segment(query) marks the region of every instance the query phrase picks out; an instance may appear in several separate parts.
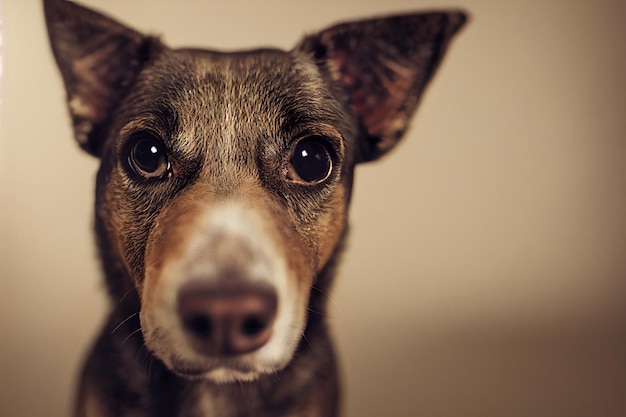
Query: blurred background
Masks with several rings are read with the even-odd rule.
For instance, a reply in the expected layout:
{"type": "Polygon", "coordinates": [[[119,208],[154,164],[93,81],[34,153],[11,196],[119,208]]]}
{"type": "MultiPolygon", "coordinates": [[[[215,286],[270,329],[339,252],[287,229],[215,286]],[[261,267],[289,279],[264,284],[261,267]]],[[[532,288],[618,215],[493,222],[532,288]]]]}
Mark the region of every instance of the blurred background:
{"type": "MultiPolygon", "coordinates": [[[[282,1],[212,1],[86,0],[82,3],[102,10],[144,31],[159,34],[171,45],[232,49],[271,45],[290,49],[303,35],[345,19],[442,7],[461,7],[471,12],[472,20],[458,36],[426,94],[403,145],[380,162],[358,167],[352,211],[352,231],[330,304],[330,318],[342,364],[345,417],[393,416],[626,417],[626,45],[626,2],[618,0],[384,0],[321,0],[305,3],[282,1]]],[[[0,120],[0,413],[1,417],[68,416],[77,370],[108,308],[92,238],[93,181],[98,161],[80,152],[73,140],[61,79],[50,54],[40,2],[32,0],[0,0],[1,37],[0,120]]]]}

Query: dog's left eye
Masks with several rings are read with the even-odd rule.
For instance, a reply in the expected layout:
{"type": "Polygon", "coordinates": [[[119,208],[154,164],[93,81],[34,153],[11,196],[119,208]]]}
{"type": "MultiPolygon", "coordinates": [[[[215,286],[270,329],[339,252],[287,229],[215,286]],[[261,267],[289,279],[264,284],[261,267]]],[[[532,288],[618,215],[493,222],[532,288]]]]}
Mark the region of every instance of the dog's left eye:
{"type": "Polygon", "coordinates": [[[332,171],[332,160],[328,145],[322,137],[315,136],[304,138],[297,142],[293,149],[287,175],[288,180],[296,183],[305,184],[317,184],[326,180],[330,175],[332,171]]]}
{"type": "Polygon", "coordinates": [[[132,142],[127,152],[128,156],[128,165],[134,173],[146,178],[161,178],[170,172],[170,166],[164,146],[158,138],[149,133],[143,133],[135,138],[132,142]]]}

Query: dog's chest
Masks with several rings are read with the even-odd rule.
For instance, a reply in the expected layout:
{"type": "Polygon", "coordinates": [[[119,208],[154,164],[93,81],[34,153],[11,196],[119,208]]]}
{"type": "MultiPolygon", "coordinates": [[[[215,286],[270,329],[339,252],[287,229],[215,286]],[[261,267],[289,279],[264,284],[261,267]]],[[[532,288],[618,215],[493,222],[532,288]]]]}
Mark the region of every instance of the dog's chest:
{"type": "Polygon", "coordinates": [[[208,386],[201,382],[189,392],[187,399],[182,402],[177,417],[184,417],[303,417],[329,417],[320,415],[315,406],[304,399],[296,402],[300,405],[295,408],[292,401],[281,401],[277,404],[267,405],[268,398],[262,399],[259,392],[250,392],[242,386],[233,386],[223,389],[215,389],[214,385],[208,386]]]}
{"type": "Polygon", "coordinates": [[[181,415],[188,415],[191,417],[222,417],[219,412],[220,408],[219,400],[214,397],[208,389],[197,388],[193,396],[193,400],[187,406],[187,413],[181,413],[181,415]]]}
{"type": "Polygon", "coordinates": [[[182,402],[178,413],[178,417],[237,417],[251,415],[256,415],[253,411],[256,404],[255,398],[245,398],[245,397],[234,399],[230,392],[222,392],[222,390],[216,390],[214,386],[208,386],[204,383],[200,383],[190,390],[186,399],[182,402]]]}

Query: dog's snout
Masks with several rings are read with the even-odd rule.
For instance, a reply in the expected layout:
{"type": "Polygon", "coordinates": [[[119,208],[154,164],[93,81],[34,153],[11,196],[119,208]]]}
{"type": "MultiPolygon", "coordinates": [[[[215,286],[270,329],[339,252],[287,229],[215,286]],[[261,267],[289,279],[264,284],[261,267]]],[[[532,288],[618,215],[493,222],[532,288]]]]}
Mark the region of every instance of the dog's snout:
{"type": "Polygon", "coordinates": [[[178,303],[178,312],[182,325],[194,348],[200,353],[210,356],[230,356],[251,352],[265,345],[271,337],[272,327],[277,311],[277,295],[273,288],[267,285],[251,283],[238,283],[234,285],[204,284],[188,284],[179,290],[178,303]]]}

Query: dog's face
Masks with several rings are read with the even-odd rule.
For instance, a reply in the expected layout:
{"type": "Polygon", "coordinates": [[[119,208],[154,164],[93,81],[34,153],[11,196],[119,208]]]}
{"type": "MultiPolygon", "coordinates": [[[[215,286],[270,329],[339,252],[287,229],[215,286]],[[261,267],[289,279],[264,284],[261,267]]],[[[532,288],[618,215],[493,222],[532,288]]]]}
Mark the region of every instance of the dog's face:
{"type": "Polygon", "coordinates": [[[107,141],[102,151],[103,163],[98,182],[98,214],[120,259],[124,261],[142,298],[141,321],[146,344],[171,368],[181,374],[204,373],[225,361],[196,351],[178,314],[181,288],[195,282],[219,287],[237,281],[243,288],[249,283],[260,284],[275,292],[277,305],[270,339],[258,350],[228,358],[231,369],[225,373],[221,367],[206,374],[211,377],[225,379],[253,377],[257,372],[270,372],[285,365],[301,337],[305,323],[307,302],[314,278],[328,260],[343,233],[349,176],[341,173],[351,162],[346,160],[346,138],[353,138],[348,116],[326,86],[312,64],[293,54],[277,51],[263,51],[234,55],[164,49],[157,53],[138,76],[135,87],[121,103],[115,126],[115,140],[107,141]]]}
{"type": "Polygon", "coordinates": [[[309,37],[291,51],[269,50],[227,53],[190,49],[174,50],[98,14],[63,0],[46,0],[45,5],[52,46],[66,85],[77,141],[87,151],[101,158],[96,194],[96,218],[107,259],[118,262],[125,278],[139,295],[141,327],[146,346],[178,375],[221,382],[249,379],[284,368],[290,360],[305,330],[310,293],[321,270],[336,252],[344,233],[354,165],[386,154],[402,136],[424,88],[440,60],[451,37],[465,21],[462,13],[433,13],[339,25],[309,37]]]}

